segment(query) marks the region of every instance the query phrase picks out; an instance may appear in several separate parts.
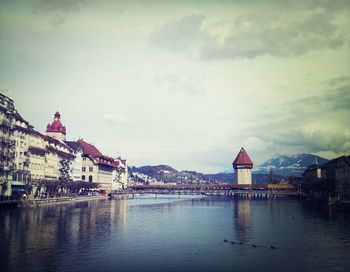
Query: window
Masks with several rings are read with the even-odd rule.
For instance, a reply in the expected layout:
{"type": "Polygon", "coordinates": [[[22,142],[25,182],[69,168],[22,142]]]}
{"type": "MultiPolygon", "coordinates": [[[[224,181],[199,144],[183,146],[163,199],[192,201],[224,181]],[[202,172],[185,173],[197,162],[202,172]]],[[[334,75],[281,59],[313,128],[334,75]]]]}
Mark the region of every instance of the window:
{"type": "Polygon", "coordinates": [[[85,180],[85,175],[82,175],[82,180],[85,180]]]}
{"type": "Polygon", "coordinates": [[[86,171],[86,167],[82,167],[82,171],[85,172],[86,171]]]}
{"type": "Polygon", "coordinates": [[[89,167],[89,172],[92,172],[93,171],[93,167],[89,167]]]}
{"type": "Polygon", "coordinates": [[[93,180],[93,178],[90,174],[89,178],[89,182],[92,182],[93,180]]]}

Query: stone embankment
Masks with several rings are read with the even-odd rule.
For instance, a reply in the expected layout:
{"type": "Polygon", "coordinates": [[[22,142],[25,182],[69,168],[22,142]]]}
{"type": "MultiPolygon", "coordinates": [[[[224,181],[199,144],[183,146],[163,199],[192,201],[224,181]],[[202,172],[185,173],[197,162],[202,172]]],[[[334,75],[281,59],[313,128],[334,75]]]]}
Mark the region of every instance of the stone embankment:
{"type": "Polygon", "coordinates": [[[32,206],[36,206],[46,204],[56,204],[68,202],[74,202],[85,201],[103,199],[107,199],[107,196],[101,195],[93,195],[91,196],[67,197],[47,198],[40,199],[40,198],[36,199],[18,200],[16,200],[0,201],[0,208],[2,207],[21,206],[19,207],[32,206]]]}

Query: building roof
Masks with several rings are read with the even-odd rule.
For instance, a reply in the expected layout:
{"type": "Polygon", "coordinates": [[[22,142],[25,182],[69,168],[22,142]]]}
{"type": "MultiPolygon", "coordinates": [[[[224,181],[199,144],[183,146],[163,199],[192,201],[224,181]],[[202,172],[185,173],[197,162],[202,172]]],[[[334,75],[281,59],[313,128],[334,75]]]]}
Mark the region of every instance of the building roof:
{"type": "Polygon", "coordinates": [[[103,165],[111,167],[116,167],[118,166],[115,160],[111,157],[106,156],[101,153],[95,146],[86,142],[81,139],[79,139],[76,143],[81,149],[83,153],[83,155],[89,157],[95,161],[95,163],[100,164],[98,165],[103,165]]]}
{"type": "Polygon", "coordinates": [[[242,147],[232,164],[235,166],[236,165],[253,165],[253,163],[248,154],[243,147],[242,147]]]}
{"type": "Polygon", "coordinates": [[[76,152],[81,149],[81,148],[77,142],[73,141],[65,141],[66,145],[67,145],[76,152]]]}
{"type": "Polygon", "coordinates": [[[57,132],[61,133],[66,134],[66,129],[63,125],[60,120],[60,116],[61,116],[59,112],[57,111],[54,115],[54,121],[50,124],[47,125],[47,129],[46,132],[57,132]]]}
{"type": "Polygon", "coordinates": [[[93,157],[94,158],[98,158],[103,156],[103,154],[93,145],[86,142],[81,139],[80,139],[76,142],[78,145],[82,150],[84,155],[89,155],[93,157]]]}
{"type": "Polygon", "coordinates": [[[350,155],[345,155],[338,157],[331,160],[326,163],[321,165],[322,170],[323,169],[329,167],[333,165],[334,166],[341,164],[345,164],[346,166],[346,164],[350,166],[350,155]]]}

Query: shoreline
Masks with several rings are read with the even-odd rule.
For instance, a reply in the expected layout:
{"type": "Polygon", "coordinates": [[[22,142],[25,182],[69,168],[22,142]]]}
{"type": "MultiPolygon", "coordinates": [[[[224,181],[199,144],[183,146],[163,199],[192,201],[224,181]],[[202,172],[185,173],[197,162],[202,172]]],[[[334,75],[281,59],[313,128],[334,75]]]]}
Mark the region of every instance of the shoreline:
{"type": "Polygon", "coordinates": [[[0,204],[0,208],[15,207],[21,208],[26,207],[36,207],[41,205],[54,204],[68,203],[73,202],[77,202],[88,201],[93,200],[108,199],[108,197],[103,195],[99,195],[95,196],[91,196],[69,197],[50,198],[40,199],[19,200],[15,200],[1,201],[0,204]]]}
{"type": "MultiPolygon", "coordinates": [[[[84,196],[74,197],[66,197],[50,198],[40,199],[18,200],[14,200],[0,201],[0,210],[4,208],[15,207],[19,208],[32,207],[37,207],[42,205],[59,204],[97,200],[105,199],[106,200],[113,199],[115,200],[133,198],[137,197],[139,194],[134,192],[132,197],[128,194],[124,193],[120,194],[113,194],[109,196],[105,195],[84,196]]],[[[330,204],[324,201],[317,200],[319,201],[315,201],[315,198],[308,198],[303,195],[302,199],[306,200],[314,206],[321,208],[326,208],[338,211],[350,211],[350,201],[340,201],[330,204]]],[[[240,198],[246,198],[252,200],[256,198],[242,197],[240,198]]]]}

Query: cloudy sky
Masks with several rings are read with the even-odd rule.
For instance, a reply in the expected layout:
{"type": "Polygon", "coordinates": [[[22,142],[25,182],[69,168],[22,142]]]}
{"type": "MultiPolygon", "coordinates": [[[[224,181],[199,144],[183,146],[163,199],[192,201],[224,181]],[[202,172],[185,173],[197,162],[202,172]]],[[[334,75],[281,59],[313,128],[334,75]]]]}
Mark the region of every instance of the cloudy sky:
{"type": "Polygon", "coordinates": [[[150,1],[45,0],[27,1],[0,0],[0,88],[15,101],[16,109],[38,130],[43,132],[58,108],[71,140],[81,138],[94,144],[108,155],[121,154],[133,165],[168,164],[178,169],[189,169],[209,173],[230,169],[230,163],[243,145],[257,165],[275,154],[313,153],[330,158],[350,152],[350,1],[325,1],[321,0],[307,1],[150,1]]]}

